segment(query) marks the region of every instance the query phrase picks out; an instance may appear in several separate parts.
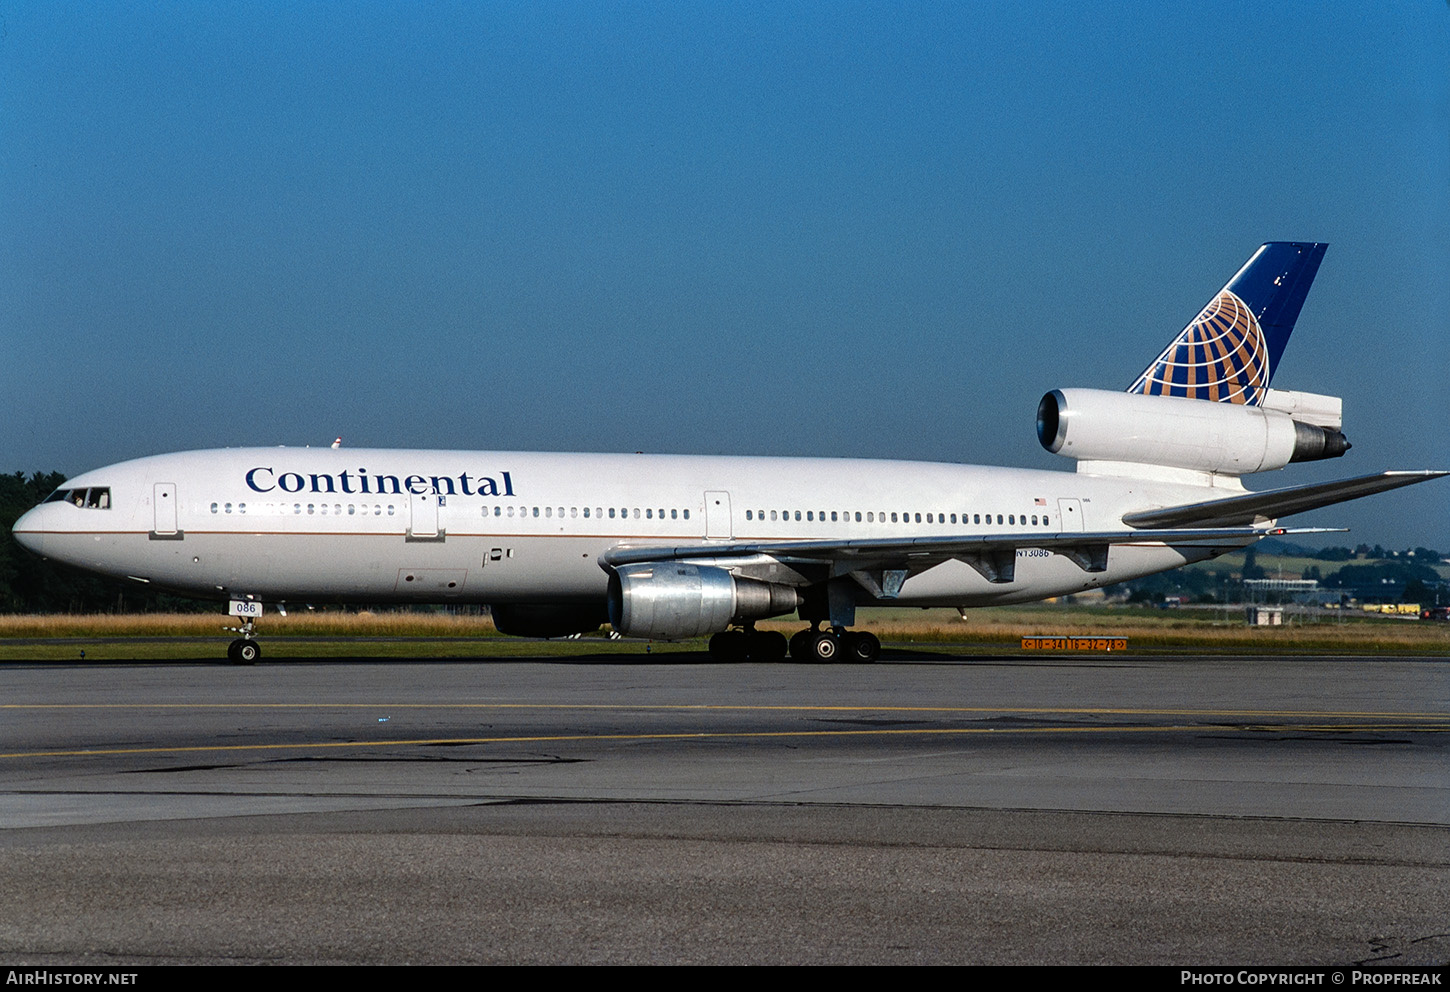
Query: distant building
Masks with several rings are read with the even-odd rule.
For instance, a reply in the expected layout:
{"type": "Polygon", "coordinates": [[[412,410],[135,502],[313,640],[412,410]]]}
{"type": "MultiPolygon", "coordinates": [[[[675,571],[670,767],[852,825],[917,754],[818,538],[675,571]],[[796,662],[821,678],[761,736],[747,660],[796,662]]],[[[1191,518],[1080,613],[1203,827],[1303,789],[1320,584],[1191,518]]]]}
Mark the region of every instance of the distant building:
{"type": "Polygon", "coordinates": [[[1297,579],[1267,578],[1265,579],[1246,579],[1243,584],[1252,593],[1274,591],[1301,594],[1313,592],[1319,590],[1319,581],[1314,579],[1297,579]]]}

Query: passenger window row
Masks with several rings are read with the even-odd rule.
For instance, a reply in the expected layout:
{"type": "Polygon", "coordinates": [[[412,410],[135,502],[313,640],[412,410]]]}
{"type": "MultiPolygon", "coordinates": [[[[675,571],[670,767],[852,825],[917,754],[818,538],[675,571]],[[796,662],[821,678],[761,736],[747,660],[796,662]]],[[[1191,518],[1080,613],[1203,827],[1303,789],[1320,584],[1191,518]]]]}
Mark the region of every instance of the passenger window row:
{"type": "MultiPolygon", "coordinates": [[[[861,511],[765,510],[745,510],[745,520],[753,522],[844,522],[966,525],[1051,526],[1048,514],[994,514],[960,513],[861,511]]],[[[601,507],[522,507],[494,505],[481,508],[483,517],[507,518],[578,519],[690,520],[690,510],[677,508],[601,507]]],[[[250,512],[270,515],[395,516],[396,505],[368,504],[268,503],[251,505],[250,512]]],[[[110,505],[109,487],[94,487],[89,489],[59,490],[47,498],[46,502],[69,501],[80,507],[108,509],[110,505]]],[[[214,514],[249,513],[248,503],[212,502],[209,510],[214,514]]]]}
{"type": "Polygon", "coordinates": [[[301,503],[285,504],[271,503],[250,505],[244,502],[234,504],[230,502],[222,503],[212,502],[210,506],[210,513],[217,514],[248,513],[268,515],[330,515],[393,516],[396,512],[396,505],[370,504],[335,504],[301,503]]]}
{"type": "Polygon", "coordinates": [[[608,519],[687,520],[691,518],[689,509],[593,507],[522,507],[494,505],[482,507],[483,517],[519,517],[571,519],[608,519]]]}
{"type": "MultiPolygon", "coordinates": [[[[959,524],[958,513],[909,512],[863,511],[830,511],[828,519],[827,511],[775,510],[745,510],[746,521],[771,521],[837,522],[896,523],[959,524]]],[[[995,524],[1014,526],[1051,526],[1048,514],[1034,514],[1029,514],[995,514],[995,524]]],[[[960,513],[960,524],[994,524],[994,514],[960,513]]]]}

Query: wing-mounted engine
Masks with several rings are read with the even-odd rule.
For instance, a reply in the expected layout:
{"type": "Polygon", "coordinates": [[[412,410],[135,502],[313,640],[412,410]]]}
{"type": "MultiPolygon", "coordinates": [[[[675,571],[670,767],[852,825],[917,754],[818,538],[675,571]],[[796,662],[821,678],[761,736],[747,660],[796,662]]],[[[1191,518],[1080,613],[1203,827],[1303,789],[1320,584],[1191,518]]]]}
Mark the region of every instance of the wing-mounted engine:
{"type": "Polygon", "coordinates": [[[683,639],[723,631],[732,624],[761,619],[795,611],[802,600],[796,588],[737,576],[724,568],[677,561],[664,561],[620,566],[610,576],[608,591],[609,620],[614,629],[623,635],[664,639],[683,639]]]}
{"type": "Polygon", "coordinates": [[[1294,391],[1268,390],[1261,406],[1089,389],[1049,391],[1038,405],[1037,428],[1039,439],[1046,450],[1082,461],[1124,462],[1235,476],[1283,468],[1286,464],[1341,456],[1351,446],[1341,431],[1341,399],[1294,391]]]}

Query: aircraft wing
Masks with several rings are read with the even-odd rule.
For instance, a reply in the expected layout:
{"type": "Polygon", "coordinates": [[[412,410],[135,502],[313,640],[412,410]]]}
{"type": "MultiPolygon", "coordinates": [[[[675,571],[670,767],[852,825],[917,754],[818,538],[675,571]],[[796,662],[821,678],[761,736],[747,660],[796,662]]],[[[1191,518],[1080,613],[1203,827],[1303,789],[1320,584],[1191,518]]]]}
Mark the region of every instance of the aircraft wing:
{"type": "Polygon", "coordinates": [[[600,564],[610,569],[632,564],[708,559],[765,557],[781,563],[828,568],[828,577],[851,576],[879,598],[894,598],[906,578],[954,558],[975,568],[991,582],[1012,582],[1017,550],[1029,548],[1046,550],[1063,555],[1090,572],[1105,571],[1109,546],[1146,543],[1237,548],[1265,535],[1264,529],[1238,527],[1228,528],[1118,530],[1090,532],[1024,532],[1003,534],[843,540],[746,542],[702,544],[669,547],[616,546],[601,556],[600,564]]]}
{"type": "Polygon", "coordinates": [[[1121,520],[1130,527],[1160,528],[1250,525],[1418,483],[1450,474],[1444,471],[1390,471],[1373,475],[1246,494],[1223,499],[1165,507],[1125,514],[1121,520]]]}
{"type": "Polygon", "coordinates": [[[1122,517],[1129,529],[1091,532],[1030,532],[902,538],[707,543],[677,546],[617,546],[604,553],[598,561],[608,570],[630,565],[676,561],[763,558],[798,568],[805,582],[850,575],[877,598],[894,599],[905,579],[954,558],[971,566],[993,583],[1013,582],[1018,549],[1042,549],[1064,556],[1089,573],[1106,571],[1109,546],[1139,544],[1230,548],[1243,546],[1265,536],[1308,532],[1304,530],[1262,527],[1265,521],[1445,476],[1445,471],[1392,472],[1135,512],[1122,517]]]}

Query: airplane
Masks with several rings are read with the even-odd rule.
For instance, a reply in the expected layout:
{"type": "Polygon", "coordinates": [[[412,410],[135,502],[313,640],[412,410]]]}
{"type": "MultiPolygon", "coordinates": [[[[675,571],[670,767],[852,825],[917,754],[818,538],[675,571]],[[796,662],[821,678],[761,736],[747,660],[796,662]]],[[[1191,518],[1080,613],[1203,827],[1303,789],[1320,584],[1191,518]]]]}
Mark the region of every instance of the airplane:
{"type": "Polygon", "coordinates": [[[1340,398],[1269,387],[1327,246],[1318,242],[1265,243],[1125,391],[1052,389],[1037,406],[1037,434],[1045,449],[1077,461],[1075,472],[861,459],[363,449],[274,447],[196,451],[140,458],[77,475],[15,522],[15,540],[35,554],[99,574],[191,596],[224,600],[239,623],[227,657],[240,665],[260,658],[255,625],[265,606],[302,602],[487,604],[501,633],[551,638],[595,631],[606,623],[622,636],[668,640],[710,636],[710,655],[719,661],[875,661],[882,647],[870,632],[851,630],[859,606],[968,607],[1036,601],[1081,592],[1216,557],[1274,534],[1307,532],[1278,527],[1279,518],[1444,476],[1444,471],[1393,472],[1252,492],[1240,478],[1297,462],[1339,457],[1347,451],[1340,398]],[[757,621],[794,613],[809,626],[790,637],[756,628],[757,621]]]}

